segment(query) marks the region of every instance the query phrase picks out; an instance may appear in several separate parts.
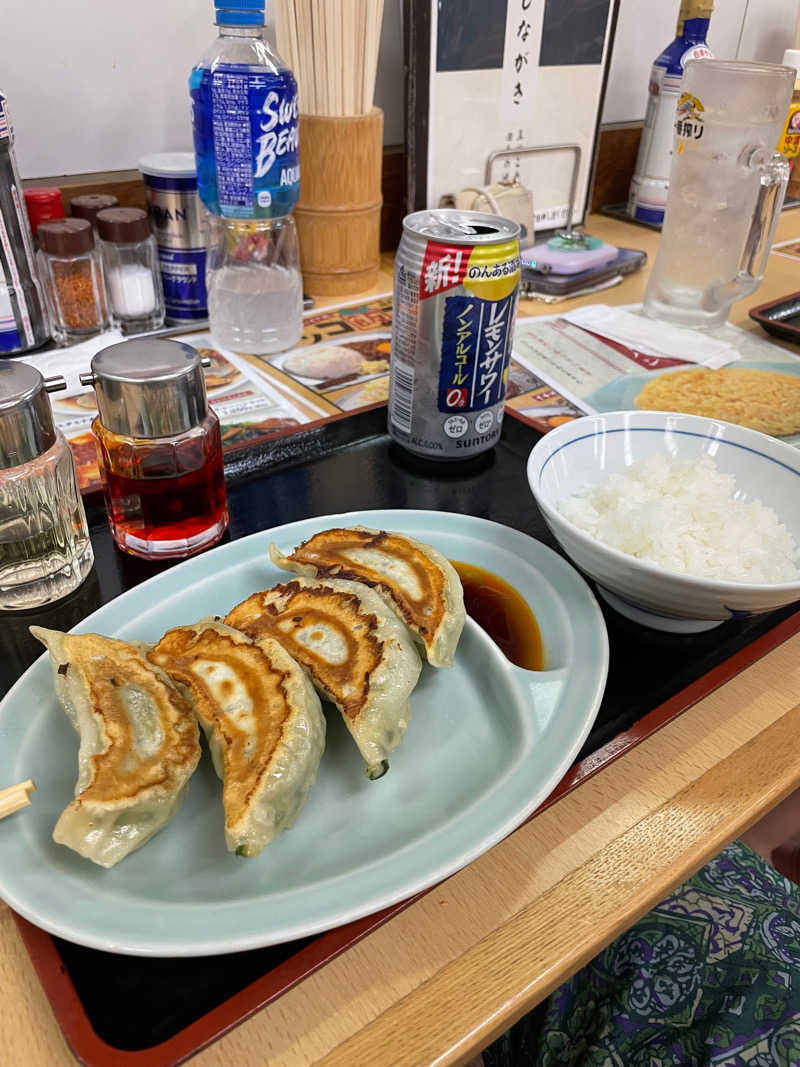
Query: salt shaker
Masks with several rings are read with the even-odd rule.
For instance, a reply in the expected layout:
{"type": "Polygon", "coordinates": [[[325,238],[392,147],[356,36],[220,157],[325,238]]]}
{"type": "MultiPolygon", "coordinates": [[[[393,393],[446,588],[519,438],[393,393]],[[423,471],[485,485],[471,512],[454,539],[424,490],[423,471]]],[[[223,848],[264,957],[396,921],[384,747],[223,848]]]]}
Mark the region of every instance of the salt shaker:
{"type": "Polygon", "coordinates": [[[157,247],[146,212],[137,208],[116,207],[102,210],[97,214],[97,225],[100,238],[112,317],[124,333],[138,333],[159,328],[163,325],[165,314],[157,247]]]}
{"type": "Polygon", "coordinates": [[[61,433],[55,428],[47,392],[66,387],[63,378],[43,379],[38,371],[21,361],[0,362],[0,610],[24,610],[40,607],[67,595],[82,583],[93,565],[93,555],[72,452],[61,433]]]}
{"type": "Polygon", "coordinates": [[[219,421],[208,407],[201,360],[194,347],[171,339],[130,339],[103,349],[92,358],[91,373],[80,376],[82,384],[94,384],[99,415],[92,422],[110,527],[118,548],[133,555],[152,560],[186,558],[216,543],[227,528],[228,518],[219,421]]]}
{"type": "Polygon", "coordinates": [[[70,218],[43,222],[38,227],[37,236],[40,246],[37,255],[39,274],[45,293],[49,313],[52,336],[59,344],[73,344],[100,333],[109,326],[102,267],[91,224],[85,219],[70,218]]]}

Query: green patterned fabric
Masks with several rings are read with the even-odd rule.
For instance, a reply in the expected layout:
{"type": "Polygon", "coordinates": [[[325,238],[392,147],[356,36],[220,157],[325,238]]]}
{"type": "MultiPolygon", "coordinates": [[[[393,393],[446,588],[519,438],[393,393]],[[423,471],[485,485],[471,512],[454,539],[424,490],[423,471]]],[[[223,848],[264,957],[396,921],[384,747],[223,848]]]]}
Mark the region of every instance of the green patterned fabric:
{"type": "Polygon", "coordinates": [[[800,1067],[800,888],[781,876],[744,844],[734,842],[483,1053],[487,1067],[800,1067]]]}

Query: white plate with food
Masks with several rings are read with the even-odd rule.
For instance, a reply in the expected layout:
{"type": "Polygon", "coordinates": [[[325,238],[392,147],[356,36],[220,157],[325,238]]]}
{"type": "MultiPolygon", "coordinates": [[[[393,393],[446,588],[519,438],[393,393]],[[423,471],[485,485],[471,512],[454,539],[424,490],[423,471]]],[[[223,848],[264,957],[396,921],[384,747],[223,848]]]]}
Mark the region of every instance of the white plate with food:
{"type": "Polygon", "coordinates": [[[275,368],[289,374],[300,382],[316,389],[326,391],[346,384],[364,380],[377,374],[385,374],[389,369],[391,334],[384,332],[349,335],[310,346],[302,346],[272,358],[270,362],[275,368]]]}
{"type": "Polygon", "coordinates": [[[573,762],[596,716],[608,671],[608,640],[598,604],[577,572],[552,550],[515,530],[466,515],[403,510],[362,512],[304,520],[232,542],[162,573],[98,609],[71,633],[104,635],[136,645],[130,652],[42,633],[52,650],[27,671],[0,704],[0,782],[36,781],[32,805],[4,820],[0,836],[0,895],[13,909],[52,934],[99,949],[141,955],[188,956],[240,951],[306,936],[365,916],[427,888],[464,866],[510,833],[544,800],[573,762]],[[464,561],[509,581],[532,608],[541,631],[545,661],[541,670],[518,669],[470,618],[458,639],[459,607],[445,559],[464,561]],[[215,731],[202,694],[218,698],[217,711],[247,728],[250,685],[263,685],[271,670],[284,680],[271,688],[289,708],[279,745],[257,730],[244,747],[269,743],[283,756],[250,785],[224,729],[215,731]],[[323,530],[358,526],[399,532],[439,551],[378,550],[376,557],[331,540],[326,571],[325,554],[296,556],[297,578],[269,560],[270,545],[287,554],[323,530]],[[225,780],[225,793],[207,751],[183,725],[169,774],[153,779],[154,755],[193,702],[225,780]],[[100,741],[96,726],[121,691],[128,740],[133,752],[100,741]],[[57,685],[81,731],[83,789],[92,767],[106,775],[91,804],[76,792],[78,737],[54,692],[57,685]],[[149,777],[149,803],[127,811],[109,781],[149,777]],[[299,668],[291,678],[285,654],[290,648],[346,712],[320,704],[299,668]],[[198,654],[196,641],[226,641],[224,617],[237,629],[235,657],[223,661],[198,654]],[[150,672],[168,670],[166,680],[144,682],[169,709],[155,717],[139,689],[143,669],[136,656],[149,655],[150,672]],[[414,589],[415,606],[388,607],[392,583],[414,589]],[[374,589],[349,585],[375,565],[388,577],[374,589]],[[271,653],[271,661],[254,683],[248,658],[271,653]],[[332,674],[314,666],[321,641],[332,674]],[[370,693],[354,712],[347,701],[361,699],[359,676],[370,693]],[[175,626],[181,629],[154,652],[151,647],[175,626]],[[186,799],[179,808],[183,784],[190,775],[186,799]],[[284,651],[269,653],[277,636],[284,651]]]}

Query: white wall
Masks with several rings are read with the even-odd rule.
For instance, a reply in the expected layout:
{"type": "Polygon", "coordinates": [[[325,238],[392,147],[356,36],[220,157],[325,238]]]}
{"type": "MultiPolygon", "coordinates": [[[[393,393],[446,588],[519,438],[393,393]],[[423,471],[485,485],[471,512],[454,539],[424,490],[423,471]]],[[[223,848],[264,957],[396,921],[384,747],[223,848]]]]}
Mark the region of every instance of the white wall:
{"type": "MultiPolygon", "coordinates": [[[[214,38],[213,0],[74,0],[26,0],[4,18],[0,50],[0,83],[7,94],[16,132],[16,152],[23,178],[133,168],[145,152],[191,148],[190,111],[187,84],[188,72],[214,38]]],[[[649,70],[653,59],[673,35],[679,0],[622,0],[603,119],[607,122],[633,121],[643,118],[649,70]]],[[[780,62],[784,49],[794,44],[800,0],[717,0],[709,37],[712,48],[720,58],[734,58],[741,30],[743,36],[738,58],[780,62]]],[[[385,110],[385,142],[393,145],[403,140],[403,55],[401,17],[402,0],[386,0],[376,101],[385,110]]]]}
{"type": "Polygon", "coordinates": [[[212,0],[27,0],[10,6],[2,21],[0,80],[8,100],[15,130],[15,152],[23,178],[137,167],[137,159],[146,152],[192,147],[188,85],[188,73],[214,36],[212,0]]]}
{"type": "MultiPolygon", "coordinates": [[[[612,60],[603,115],[604,123],[643,120],[645,110],[650,68],[653,60],[673,38],[679,5],[677,0],[621,0],[612,60]]],[[[715,55],[723,60],[736,58],[780,63],[785,49],[794,47],[800,0],[716,0],[710,27],[709,44],[715,55]]]]}

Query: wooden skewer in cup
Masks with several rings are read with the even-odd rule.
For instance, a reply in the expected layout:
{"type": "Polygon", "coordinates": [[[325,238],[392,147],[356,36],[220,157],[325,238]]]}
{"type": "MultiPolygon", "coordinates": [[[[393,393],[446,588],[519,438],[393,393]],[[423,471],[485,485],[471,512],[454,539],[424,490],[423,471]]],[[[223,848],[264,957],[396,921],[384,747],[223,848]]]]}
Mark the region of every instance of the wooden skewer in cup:
{"type": "Polygon", "coordinates": [[[30,804],[30,794],[37,789],[32,779],[28,780],[6,788],[0,791],[0,819],[5,817],[30,804]]]}

